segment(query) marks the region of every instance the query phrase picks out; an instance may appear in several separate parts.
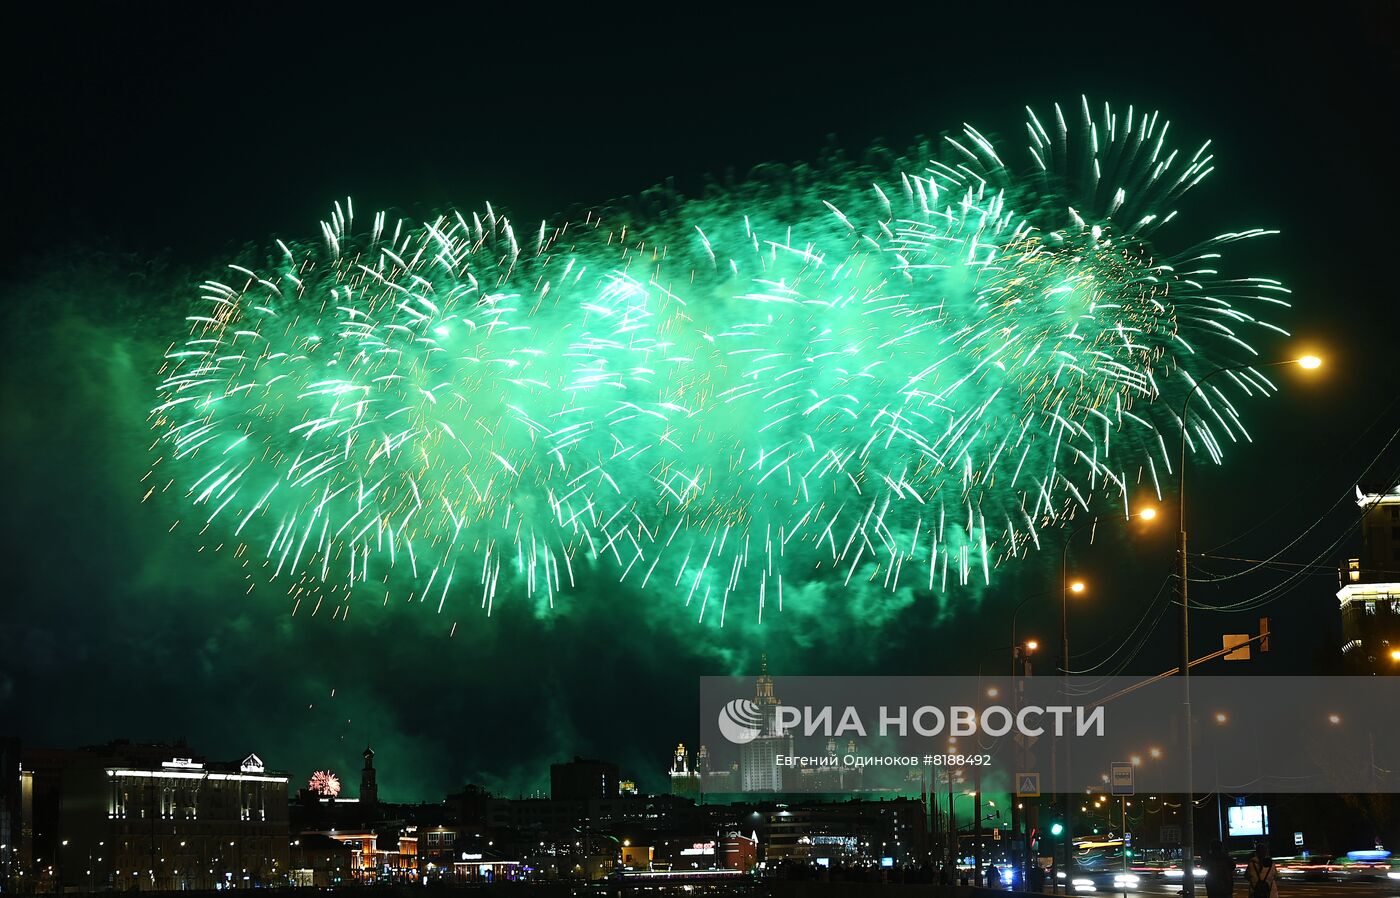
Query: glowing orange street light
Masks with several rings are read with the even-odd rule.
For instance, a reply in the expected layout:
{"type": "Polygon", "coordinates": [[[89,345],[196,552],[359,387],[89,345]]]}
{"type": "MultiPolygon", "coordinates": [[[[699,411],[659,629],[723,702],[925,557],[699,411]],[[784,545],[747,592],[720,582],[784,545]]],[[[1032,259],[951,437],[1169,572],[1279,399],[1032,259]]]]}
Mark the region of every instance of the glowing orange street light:
{"type": "Polygon", "coordinates": [[[1069,584],[1068,589],[1071,592],[1077,594],[1083,593],[1087,589],[1085,582],[1077,580],[1069,584]]]}
{"type": "MultiPolygon", "coordinates": [[[[1182,422],[1177,496],[1178,526],[1177,556],[1178,572],[1178,603],[1180,611],[1180,667],[1184,712],[1184,728],[1185,766],[1187,777],[1184,799],[1188,807],[1195,802],[1194,785],[1191,778],[1193,763],[1193,743],[1191,735],[1190,659],[1190,602],[1189,591],[1190,573],[1188,560],[1186,470],[1187,438],[1191,428],[1186,426],[1190,401],[1205,385],[1210,378],[1233,371],[1297,364],[1303,369],[1314,370],[1322,365],[1321,357],[1309,354],[1271,362],[1252,362],[1219,367],[1198,378],[1183,400],[1178,420],[1182,422]]],[[[1194,857],[1195,841],[1194,814],[1187,813],[1183,820],[1181,848],[1183,858],[1194,857]]],[[[1183,864],[1182,895],[1186,898],[1196,897],[1194,865],[1183,864]]]]}
{"type": "Polygon", "coordinates": [[[1038,641],[1034,640],[1028,640],[1025,644],[1026,651],[1033,652],[1037,650],[1039,646],[1038,641]]]}

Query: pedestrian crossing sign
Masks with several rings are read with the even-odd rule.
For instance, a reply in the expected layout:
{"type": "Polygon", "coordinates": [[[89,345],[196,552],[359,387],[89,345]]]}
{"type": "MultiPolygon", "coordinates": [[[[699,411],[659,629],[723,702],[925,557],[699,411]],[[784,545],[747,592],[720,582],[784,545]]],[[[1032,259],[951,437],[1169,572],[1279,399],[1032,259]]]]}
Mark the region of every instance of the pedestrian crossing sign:
{"type": "Polygon", "coordinates": [[[1016,775],[1016,797],[1039,797],[1041,793],[1040,788],[1040,776],[1038,772],[1023,772],[1016,775]]]}

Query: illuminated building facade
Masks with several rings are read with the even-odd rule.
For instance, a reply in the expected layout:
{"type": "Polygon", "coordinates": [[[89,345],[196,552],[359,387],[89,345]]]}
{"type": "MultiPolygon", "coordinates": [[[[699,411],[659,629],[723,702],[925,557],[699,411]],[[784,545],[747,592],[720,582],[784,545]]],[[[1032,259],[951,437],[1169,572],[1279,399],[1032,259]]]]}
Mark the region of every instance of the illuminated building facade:
{"type": "Polygon", "coordinates": [[[21,877],[33,871],[33,829],[34,811],[33,798],[34,792],[33,787],[34,783],[33,772],[25,769],[21,765],[20,778],[20,830],[18,836],[18,855],[12,857],[12,870],[17,877],[21,877]]]}
{"type": "Polygon", "coordinates": [[[921,801],[910,797],[887,800],[853,800],[838,804],[812,804],[778,808],[767,816],[763,830],[766,861],[770,864],[786,861],[825,864],[878,864],[886,858],[896,865],[921,863],[928,859],[928,841],[921,801]]]}
{"type": "Polygon", "coordinates": [[[655,850],[653,846],[647,845],[636,845],[624,840],[621,850],[620,862],[623,870],[652,870],[655,850]]]}
{"type": "Polygon", "coordinates": [[[351,849],[351,873],[356,881],[367,884],[417,881],[419,872],[417,828],[407,828],[395,834],[382,834],[372,829],[333,830],[317,833],[303,833],[302,838],[317,835],[335,839],[351,849]]]}
{"type": "Polygon", "coordinates": [[[469,852],[476,850],[475,832],[469,833],[459,826],[436,825],[421,828],[418,834],[418,852],[420,869],[426,877],[439,878],[449,872],[460,851],[465,850],[469,852]]]}
{"type": "Polygon", "coordinates": [[[703,801],[705,795],[725,794],[738,792],[738,767],[717,770],[712,768],[708,748],[702,744],[694,756],[693,764],[684,744],[679,744],[674,755],[670,773],[672,795],[703,801]]]}
{"type": "Polygon", "coordinates": [[[1357,491],[1357,501],[1363,512],[1361,525],[1362,545],[1359,557],[1347,558],[1341,564],[1339,598],[1343,633],[1343,655],[1352,671],[1373,674],[1400,674],[1400,487],[1386,490],[1357,491]]]}
{"type": "Polygon", "coordinates": [[[756,834],[731,831],[717,835],[709,835],[699,838],[660,838],[654,848],[649,848],[650,867],[636,865],[633,869],[667,870],[671,871],[724,869],[750,871],[756,867],[758,860],[758,839],[756,834]]]}
{"type": "Polygon", "coordinates": [[[255,753],[236,763],[214,763],[195,756],[185,746],[114,744],[71,752],[40,752],[32,756],[36,783],[35,817],[43,825],[43,853],[36,862],[38,883],[65,889],[174,890],[281,885],[287,882],[289,847],[288,832],[287,775],[268,770],[255,753]]]}
{"type": "Polygon", "coordinates": [[[462,852],[452,866],[452,881],[456,883],[469,884],[483,884],[495,882],[512,881],[522,878],[521,862],[504,858],[489,852],[462,852]]]}
{"type": "Polygon", "coordinates": [[[694,798],[700,793],[700,780],[699,773],[691,768],[689,753],[684,744],[679,743],[674,753],[671,767],[669,773],[671,785],[671,795],[676,796],[694,798]]]}

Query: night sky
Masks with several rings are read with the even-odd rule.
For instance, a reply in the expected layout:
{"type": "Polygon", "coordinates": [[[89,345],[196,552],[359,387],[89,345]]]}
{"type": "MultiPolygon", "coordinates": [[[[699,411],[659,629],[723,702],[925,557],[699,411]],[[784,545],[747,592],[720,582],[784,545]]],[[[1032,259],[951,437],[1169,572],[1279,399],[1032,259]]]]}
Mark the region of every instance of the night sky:
{"type": "MultiPolygon", "coordinates": [[[[319,767],[350,774],[366,741],[375,745],[385,799],[432,800],[470,780],[512,795],[547,786],[548,762],[579,754],[613,758],[645,788],[662,789],[670,749],[695,739],[697,676],[754,672],[761,652],[780,674],[969,673],[985,651],[1006,643],[1010,608],[1025,593],[1054,587],[1057,549],[1004,571],[984,595],[871,599],[818,589],[756,626],[702,627],[656,594],[639,595],[608,580],[583,584],[547,616],[502,597],[492,618],[469,614],[453,639],[427,610],[366,605],[345,622],[289,615],[272,589],[245,597],[238,569],[171,527],[172,507],[141,500],[158,359],[183,330],[196,283],[251,243],[312,235],[336,198],[417,215],[490,201],[524,221],[600,205],[671,178],[682,193],[700,192],[709,176],[816,157],[830,141],[854,154],[877,142],[896,149],[970,122],[1019,148],[1022,108],[1079,98],[1164,110],[1184,146],[1213,137],[1218,171],[1182,204],[1181,232],[1200,236],[1264,225],[1283,234],[1236,252],[1240,265],[1283,279],[1297,294],[1285,324],[1329,359],[1319,378],[1283,377],[1283,395],[1248,411],[1254,444],[1233,448],[1223,469],[1193,469],[1195,547],[1324,566],[1303,577],[1279,567],[1198,588],[1202,602],[1237,602],[1283,584],[1267,610],[1194,619],[1200,652],[1271,615],[1276,649],[1252,671],[1304,673],[1338,643],[1333,572],[1357,517],[1348,492],[1360,478],[1393,482],[1400,470],[1395,276],[1397,21],[1393,4],[1320,3],[1304,15],[1271,4],[1220,11],[1165,4],[1138,18],[1105,4],[976,5],[977,15],[859,3],[838,16],[733,12],[703,6],[578,16],[528,4],[437,15],[412,6],[335,4],[319,14],[240,4],[226,12],[43,5],[5,29],[0,281],[5,558],[0,605],[0,729],[43,747],[185,737],[203,754],[234,759],[252,751],[301,780],[319,767]]],[[[1142,651],[1119,653],[1125,672],[1156,673],[1172,663],[1174,616],[1135,631],[1171,569],[1171,525],[1148,537],[1107,537],[1075,554],[1095,588],[1075,611],[1076,667],[1097,665],[1133,631],[1142,651]]],[[[1022,626],[1051,636],[1050,598],[1022,626]]],[[[1238,572],[1237,562],[1203,561],[1201,575],[1238,572]]]]}

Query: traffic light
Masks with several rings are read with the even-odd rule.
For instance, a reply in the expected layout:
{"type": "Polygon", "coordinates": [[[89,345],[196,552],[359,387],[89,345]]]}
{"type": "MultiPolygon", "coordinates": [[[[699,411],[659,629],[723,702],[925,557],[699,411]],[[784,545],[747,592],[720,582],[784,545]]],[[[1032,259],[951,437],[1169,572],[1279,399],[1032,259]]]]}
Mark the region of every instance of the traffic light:
{"type": "Polygon", "coordinates": [[[1064,831],[1064,827],[1062,823],[1057,821],[1052,824],[1050,831],[1052,835],[1057,836],[1061,835],[1064,831]]]}

